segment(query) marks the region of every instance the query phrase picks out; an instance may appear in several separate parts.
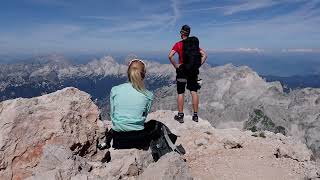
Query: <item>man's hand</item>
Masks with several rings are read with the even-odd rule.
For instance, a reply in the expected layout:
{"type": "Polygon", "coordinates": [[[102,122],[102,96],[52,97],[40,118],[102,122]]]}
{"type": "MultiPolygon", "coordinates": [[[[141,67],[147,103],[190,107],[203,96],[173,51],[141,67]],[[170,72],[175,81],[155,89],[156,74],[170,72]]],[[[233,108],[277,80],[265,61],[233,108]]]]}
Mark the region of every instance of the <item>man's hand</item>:
{"type": "Polygon", "coordinates": [[[179,68],[181,64],[176,64],[175,68],[178,69],[179,68]]]}

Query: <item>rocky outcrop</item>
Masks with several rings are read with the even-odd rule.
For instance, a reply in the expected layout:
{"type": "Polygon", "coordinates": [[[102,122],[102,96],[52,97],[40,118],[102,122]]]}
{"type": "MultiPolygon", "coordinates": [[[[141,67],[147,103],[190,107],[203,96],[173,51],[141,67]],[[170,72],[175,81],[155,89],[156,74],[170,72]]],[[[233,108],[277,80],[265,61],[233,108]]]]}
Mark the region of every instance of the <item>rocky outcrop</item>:
{"type": "MultiPolygon", "coordinates": [[[[92,179],[128,179],[136,178],[146,170],[153,161],[151,152],[131,149],[123,150],[97,151],[96,146],[97,140],[101,140],[107,125],[99,120],[99,111],[97,107],[91,100],[89,95],[74,88],[66,88],[57,92],[39,97],[28,99],[17,99],[0,102],[0,179],[11,179],[18,180],[23,179],[36,180],[49,179],[47,180],[92,179]]],[[[163,176],[163,180],[169,177],[187,177],[187,164],[175,155],[168,155],[168,157],[163,159],[158,165],[162,167],[170,164],[167,170],[163,170],[157,177],[163,176]],[[175,168],[179,169],[172,174],[171,168],[175,168]],[[176,163],[172,165],[171,162],[176,163]]],[[[153,172],[157,165],[152,165],[140,179],[148,179],[150,174],[148,172],[153,172]]]]}
{"type": "Polygon", "coordinates": [[[179,136],[177,144],[181,143],[187,151],[185,157],[190,169],[192,176],[196,179],[240,179],[247,180],[264,179],[268,180],[273,179],[286,179],[290,180],[299,179],[311,179],[320,178],[319,169],[314,161],[312,161],[313,157],[312,152],[308,149],[306,145],[291,137],[286,137],[280,133],[276,134],[268,131],[264,131],[257,133],[249,131],[242,131],[238,129],[214,129],[209,122],[201,119],[196,123],[192,121],[191,116],[185,116],[185,123],[181,124],[172,119],[175,113],[171,111],[158,111],[149,115],[148,119],[156,119],[162,122],[168,126],[172,132],[179,136]]]}
{"type": "MultiPolygon", "coordinates": [[[[76,165],[71,157],[76,154],[81,158],[90,158],[96,153],[95,144],[95,135],[98,128],[97,123],[99,112],[98,108],[90,99],[89,95],[74,88],[69,88],[47,95],[30,99],[23,99],[21,98],[0,103],[0,125],[1,129],[0,136],[0,179],[23,179],[32,175],[38,172],[53,170],[62,163],[69,167],[76,165]]],[[[81,167],[85,164],[76,164],[81,167]]],[[[71,168],[77,168],[77,165],[71,168]]]]}
{"type": "MultiPolygon", "coordinates": [[[[320,127],[320,89],[308,88],[292,91],[289,93],[284,93],[280,82],[267,82],[256,73],[246,66],[236,67],[230,64],[213,68],[207,67],[202,67],[200,76],[203,80],[202,87],[199,92],[200,96],[200,105],[199,116],[210,121],[213,126],[219,128],[230,128],[249,129],[255,131],[266,130],[293,136],[305,143],[313,150],[316,158],[320,158],[320,134],[317,133],[320,127]]],[[[153,107],[155,111],[160,109],[167,110],[176,110],[176,87],[173,85],[169,87],[164,87],[155,93],[157,97],[153,107]]],[[[185,113],[192,114],[192,103],[190,94],[186,93],[185,113]]]]}
{"type": "Polygon", "coordinates": [[[156,163],[151,164],[138,178],[138,180],[191,180],[193,179],[189,172],[188,166],[187,164],[182,157],[176,153],[169,153],[165,155],[156,163]]]}
{"type": "Polygon", "coordinates": [[[214,129],[208,121],[200,119],[198,123],[192,121],[190,116],[185,116],[185,123],[181,124],[172,119],[175,112],[171,111],[159,111],[149,114],[148,120],[155,119],[167,125],[172,132],[178,136],[177,144],[181,144],[186,150],[186,154],[181,156],[174,152],[165,155],[158,162],[153,162],[151,152],[133,149],[123,150],[117,150],[113,149],[101,151],[96,150],[96,141],[102,139],[104,130],[110,126],[110,122],[99,120],[99,110],[90,99],[89,95],[74,88],[67,88],[54,93],[30,99],[17,99],[0,102],[0,179],[11,179],[18,180],[22,179],[35,180],[46,179],[50,180],[103,179],[163,179],[167,180],[174,179],[288,179],[310,179],[320,177],[319,171],[307,146],[292,138],[266,131],[262,131],[258,133],[236,129],[214,129]]]}

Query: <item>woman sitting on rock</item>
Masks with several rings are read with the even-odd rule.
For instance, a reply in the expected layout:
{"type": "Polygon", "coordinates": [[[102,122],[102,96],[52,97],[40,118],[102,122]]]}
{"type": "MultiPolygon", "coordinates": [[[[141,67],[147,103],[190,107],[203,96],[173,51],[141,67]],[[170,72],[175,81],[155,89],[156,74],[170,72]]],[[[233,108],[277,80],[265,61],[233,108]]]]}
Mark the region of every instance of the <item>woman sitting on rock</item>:
{"type": "Polygon", "coordinates": [[[110,115],[112,122],[113,127],[107,134],[106,139],[106,143],[101,144],[97,147],[100,149],[105,149],[110,147],[110,142],[113,137],[113,147],[117,149],[122,149],[133,148],[144,149],[148,147],[148,141],[146,138],[147,129],[145,122],[147,115],[150,111],[153,99],[153,94],[145,88],[144,81],[146,73],[146,67],[145,63],[141,60],[137,59],[133,59],[129,64],[127,72],[129,82],[116,86],[111,89],[110,98],[110,115]]]}

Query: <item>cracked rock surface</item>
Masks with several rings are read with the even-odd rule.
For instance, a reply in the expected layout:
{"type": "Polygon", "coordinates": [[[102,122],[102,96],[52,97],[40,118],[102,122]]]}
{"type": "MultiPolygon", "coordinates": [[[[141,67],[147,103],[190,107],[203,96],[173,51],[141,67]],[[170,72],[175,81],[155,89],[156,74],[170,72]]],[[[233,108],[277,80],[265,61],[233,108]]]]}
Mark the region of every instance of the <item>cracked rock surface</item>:
{"type": "MultiPolygon", "coordinates": [[[[1,130],[0,135],[0,179],[23,179],[32,175],[35,173],[54,170],[58,165],[74,165],[73,155],[77,155],[82,158],[90,158],[95,152],[95,135],[98,128],[97,123],[99,112],[98,108],[90,99],[89,95],[74,88],[67,88],[51,94],[31,99],[24,99],[20,98],[6,101],[0,103],[0,126],[1,130]]],[[[58,172],[49,172],[54,176],[60,176],[58,172]]]]}
{"type": "Polygon", "coordinates": [[[179,136],[177,144],[181,143],[186,150],[185,158],[191,171],[191,175],[196,179],[223,179],[228,180],[232,179],[241,180],[272,180],[288,180],[313,179],[320,178],[319,168],[313,160],[313,155],[310,149],[298,140],[292,137],[287,137],[279,133],[277,134],[267,131],[259,132],[259,135],[250,131],[242,131],[236,128],[228,129],[214,129],[208,121],[200,119],[198,123],[192,121],[192,116],[185,116],[185,123],[181,124],[176,121],[172,120],[175,112],[163,110],[153,113],[148,116],[149,119],[156,119],[167,125],[171,131],[179,136]]]}
{"type": "MultiPolygon", "coordinates": [[[[288,93],[284,93],[282,85],[278,82],[267,82],[255,72],[246,66],[237,67],[230,64],[211,68],[203,67],[199,76],[203,81],[201,89],[199,91],[200,102],[198,116],[207,120],[216,128],[237,128],[246,130],[257,131],[265,130],[290,136],[296,137],[308,146],[313,151],[315,158],[320,159],[320,88],[311,88],[297,89],[288,93]]],[[[155,93],[157,95],[153,106],[154,110],[176,110],[177,106],[176,102],[176,88],[174,85],[162,88],[155,93]]],[[[185,108],[184,110],[186,114],[193,114],[191,96],[186,91],[185,100],[185,108]]]]}
{"type": "Polygon", "coordinates": [[[57,180],[91,180],[96,179],[100,180],[107,179],[113,180],[122,179],[161,179],[165,180],[178,179],[288,179],[314,179],[320,176],[311,152],[306,145],[291,137],[266,131],[255,133],[248,131],[242,131],[238,129],[214,129],[208,121],[200,119],[198,123],[191,120],[191,116],[185,116],[185,123],[181,124],[173,120],[174,111],[159,111],[149,114],[148,119],[155,119],[166,124],[173,133],[179,136],[176,144],[182,144],[186,151],[185,155],[181,156],[173,152],[165,155],[158,162],[153,162],[150,151],[145,151],[133,149],[123,150],[111,149],[97,152],[96,141],[102,139],[104,129],[108,126],[108,122],[104,123],[99,120],[99,109],[91,100],[89,95],[75,88],[67,88],[44,96],[28,99],[17,99],[0,102],[0,179],[57,180]]]}

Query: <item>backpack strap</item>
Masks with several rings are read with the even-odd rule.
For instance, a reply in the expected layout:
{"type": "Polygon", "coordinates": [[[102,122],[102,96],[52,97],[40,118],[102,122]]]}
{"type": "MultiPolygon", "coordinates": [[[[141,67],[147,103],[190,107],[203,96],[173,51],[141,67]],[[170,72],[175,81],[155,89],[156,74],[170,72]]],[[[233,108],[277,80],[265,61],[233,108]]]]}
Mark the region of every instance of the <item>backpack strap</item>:
{"type": "Polygon", "coordinates": [[[187,81],[187,79],[183,78],[176,78],[178,79],[175,81],[180,82],[186,83],[187,81]]]}
{"type": "Polygon", "coordinates": [[[182,147],[181,145],[179,148],[173,144],[173,143],[169,137],[167,130],[165,126],[162,127],[163,129],[164,136],[170,148],[174,151],[181,155],[185,154],[185,150],[180,148],[182,147]]]}

